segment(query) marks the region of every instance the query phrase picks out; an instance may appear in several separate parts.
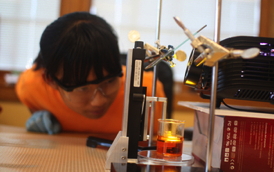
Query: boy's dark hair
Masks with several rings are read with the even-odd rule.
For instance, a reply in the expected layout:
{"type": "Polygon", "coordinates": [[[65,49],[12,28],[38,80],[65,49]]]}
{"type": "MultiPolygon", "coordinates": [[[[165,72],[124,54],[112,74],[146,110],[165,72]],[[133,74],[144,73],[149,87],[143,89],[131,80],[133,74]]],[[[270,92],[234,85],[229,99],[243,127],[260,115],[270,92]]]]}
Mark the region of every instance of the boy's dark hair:
{"type": "Polygon", "coordinates": [[[103,68],[110,74],[117,74],[121,72],[120,55],[117,38],[111,26],[103,19],[95,15],[93,15],[87,12],[74,12],[60,17],[49,25],[46,28],[41,37],[40,44],[40,51],[38,56],[35,60],[36,66],[35,71],[43,67],[45,70],[46,77],[51,77],[56,76],[57,72],[61,71],[64,76],[59,80],[66,85],[76,85],[85,83],[91,69],[93,69],[98,80],[99,79],[103,78],[103,68]]]}

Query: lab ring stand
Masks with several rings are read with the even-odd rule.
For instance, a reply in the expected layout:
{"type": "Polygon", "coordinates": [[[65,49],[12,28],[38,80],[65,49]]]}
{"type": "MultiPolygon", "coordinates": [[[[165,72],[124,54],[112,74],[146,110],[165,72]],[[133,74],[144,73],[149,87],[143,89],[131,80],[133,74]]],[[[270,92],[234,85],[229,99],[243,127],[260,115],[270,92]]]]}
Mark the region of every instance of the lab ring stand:
{"type": "Polygon", "coordinates": [[[146,88],[142,86],[143,72],[143,63],[145,56],[146,51],[143,47],[143,42],[137,40],[135,43],[134,49],[130,49],[128,52],[127,61],[126,80],[125,84],[124,105],[122,127],[122,131],[119,132],[107,153],[105,167],[106,171],[111,169],[111,163],[121,164],[118,171],[125,171],[126,163],[131,161],[135,159],[135,163],[137,159],[138,145],[138,141],[142,140],[146,141],[147,137],[147,126],[148,120],[145,111],[149,107],[148,103],[155,101],[160,101],[164,103],[163,110],[163,116],[165,116],[166,110],[166,104],[167,98],[151,97],[146,97],[146,88]],[[142,125],[140,125],[141,121],[145,129],[141,130],[142,125]],[[142,139],[140,135],[144,135],[142,139]]]}
{"type": "MultiPolygon", "coordinates": [[[[112,163],[115,164],[115,169],[119,171],[126,171],[127,163],[133,162],[137,164],[137,158],[139,149],[138,144],[139,140],[147,141],[147,132],[149,135],[150,140],[153,135],[153,125],[154,119],[152,119],[154,116],[150,114],[150,121],[148,119],[149,114],[147,113],[149,109],[155,102],[159,102],[163,103],[162,116],[163,120],[166,116],[167,98],[165,97],[154,97],[146,96],[146,88],[142,86],[143,65],[143,61],[145,58],[146,49],[143,49],[143,42],[136,40],[134,49],[130,49],[128,53],[127,60],[127,66],[125,87],[123,119],[122,126],[122,131],[119,132],[107,153],[105,169],[110,171],[112,163]],[[148,132],[148,120],[150,123],[150,128],[148,132]]],[[[148,143],[147,149],[149,149],[153,146],[148,143]]]]}
{"type": "MultiPolygon", "coordinates": [[[[133,119],[128,116],[132,113],[128,113],[128,109],[134,109],[130,105],[131,102],[129,100],[132,85],[131,81],[132,77],[137,76],[142,79],[142,63],[140,59],[133,58],[133,56],[145,57],[145,50],[143,49],[143,45],[137,44],[135,42],[135,49],[129,51],[128,55],[128,59],[127,66],[132,66],[127,68],[127,72],[126,77],[127,75],[125,90],[125,98],[124,111],[122,131],[119,132],[117,136],[107,154],[107,158],[106,162],[105,169],[111,169],[111,163],[121,163],[121,169],[117,171],[126,171],[126,164],[131,157],[129,157],[131,150],[130,150],[132,146],[130,145],[133,137],[128,137],[128,128],[134,128],[127,122],[133,119]],[[129,80],[128,78],[129,75],[129,80]]],[[[208,155],[206,171],[211,171],[211,145],[213,136],[210,134],[208,141],[208,150],[207,155],[208,155]]],[[[216,88],[213,84],[212,91],[212,100],[210,104],[211,106],[211,114],[210,112],[211,117],[214,117],[215,103],[214,103],[216,92],[216,88]]],[[[217,0],[217,6],[219,13],[217,16],[217,19],[220,15],[221,0],[217,0]]],[[[210,119],[211,124],[209,126],[213,127],[214,122],[214,118],[210,119]]],[[[209,128],[209,134],[213,132],[214,128],[209,128]]],[[[142,97],[140,90],[137,94],[139,98],[142,97]]],[[[138,103],[143,104],[145,98],[138,103]]],[[[218,66],[217,64],[213,68],[217,71],[216,69],[218,66]]],[[[218,25],[220,22],[220,17],[217,21],[218,25]]],[[[138,151],[134,150],[136,154],[135,156],[137,157],[137,152],[138,151]]],[[[220,33],[216,32],[216,36],[220,33]]],[[[216,40],[219,40],[218,35],[216,40]]],[[[216,81],[211,82],[216,84],[216,81]]],[[[138,111],[137,114],[141,114],[138,111]]],[[[217,29],[219,29],[219,24],[217,29]]],[[[143,93],[144,98],[145,96],[143,93]]]]}

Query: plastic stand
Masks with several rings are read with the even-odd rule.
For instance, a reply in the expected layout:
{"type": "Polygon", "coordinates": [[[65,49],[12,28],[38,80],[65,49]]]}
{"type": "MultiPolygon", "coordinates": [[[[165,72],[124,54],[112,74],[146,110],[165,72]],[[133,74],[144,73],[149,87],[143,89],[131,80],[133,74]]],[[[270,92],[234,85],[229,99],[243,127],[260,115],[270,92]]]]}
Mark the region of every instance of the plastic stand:
{"type": "MultiPolygon", "coordinates": [[[[111,164],[112,162],[119,163],[127,163],[128,145],[128,137],[122,136],[120,131],[117,135],[115,139],[107,153],[106,158],[107,156],[105,167],[105,169],[109,169],[111,168],[111,164]]],[[[121,166],[120,172],[121,171],[125,171],[124,166],[121,166]]]]}
{"type": "Polygon", "coordinates": [[[159,156],[155,150],[148,150],[146,151],[142,151],[138,152],[138,164],[156,165],[160,165],[177,166],[190,166],[194,163],[194,159],[193,156],[186,154],[181,155],[183,156],[177,157],[164,157],[160,155],[159,156]]]}

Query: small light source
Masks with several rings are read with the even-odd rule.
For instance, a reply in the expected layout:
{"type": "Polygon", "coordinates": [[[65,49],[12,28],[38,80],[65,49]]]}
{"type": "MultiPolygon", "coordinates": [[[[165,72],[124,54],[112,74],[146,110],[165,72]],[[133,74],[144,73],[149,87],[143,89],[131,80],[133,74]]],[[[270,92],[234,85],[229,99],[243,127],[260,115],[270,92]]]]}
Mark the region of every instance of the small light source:
{"type": "Polygon", "coordinates": [[[189,80],[186,80],[185,84],[191,85],[195,86],[193,85],[196,85],[196,83],[189,80]]]}

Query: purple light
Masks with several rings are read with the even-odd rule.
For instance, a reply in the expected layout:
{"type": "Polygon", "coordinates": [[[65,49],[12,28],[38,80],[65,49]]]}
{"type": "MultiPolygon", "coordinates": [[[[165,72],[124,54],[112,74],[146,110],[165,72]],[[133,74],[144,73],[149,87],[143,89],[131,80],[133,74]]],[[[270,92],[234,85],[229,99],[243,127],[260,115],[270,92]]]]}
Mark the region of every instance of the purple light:
{"type": "Polygon", "coordinates": [[[260,45],[268,45],[268,43],[260,43],[260,45]]]}

